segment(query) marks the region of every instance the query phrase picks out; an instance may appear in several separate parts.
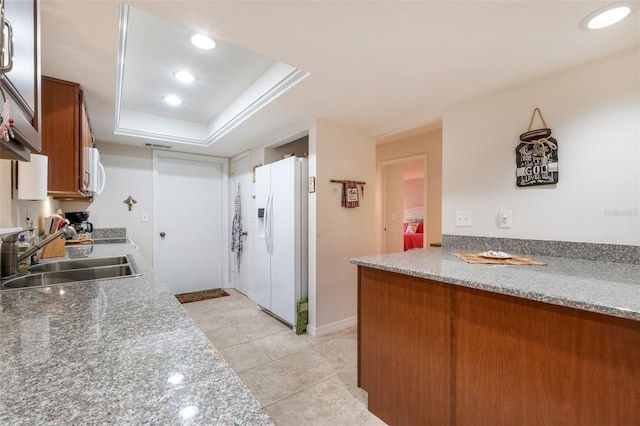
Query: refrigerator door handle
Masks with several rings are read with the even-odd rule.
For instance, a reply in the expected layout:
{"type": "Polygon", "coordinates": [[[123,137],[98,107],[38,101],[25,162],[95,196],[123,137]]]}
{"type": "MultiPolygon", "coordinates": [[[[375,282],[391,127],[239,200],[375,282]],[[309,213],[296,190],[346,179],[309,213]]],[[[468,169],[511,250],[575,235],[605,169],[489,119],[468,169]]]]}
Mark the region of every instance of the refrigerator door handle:
{"type": "Polygon", "coordinates": [[[272,211],[271,206],[272,208],[272,194],[269,194],[265,208],[264,214],[265,234],[265,241],[268,255],[273,253],[272,244],[272,221],[271,217],[272,211]]]}

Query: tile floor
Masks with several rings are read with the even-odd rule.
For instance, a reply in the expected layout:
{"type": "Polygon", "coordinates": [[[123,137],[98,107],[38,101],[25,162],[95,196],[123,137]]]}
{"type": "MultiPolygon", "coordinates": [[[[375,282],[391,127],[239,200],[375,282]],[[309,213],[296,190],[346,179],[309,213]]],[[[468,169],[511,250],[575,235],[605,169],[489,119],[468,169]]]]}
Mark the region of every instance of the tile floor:
{"type": "Polygon", "coordinates": [[[298,336],[288,327],[258,309],[257,305],[244,295],[231,289],[227,289],[231,296],[184,304],[185,310],[257,398],[278,426],[295,425],[368,426],[385,424],[366,410],[366,393],[357,387],[356,374],[357,353],[355,328],[318,338],[305,334],[298,336]]]}

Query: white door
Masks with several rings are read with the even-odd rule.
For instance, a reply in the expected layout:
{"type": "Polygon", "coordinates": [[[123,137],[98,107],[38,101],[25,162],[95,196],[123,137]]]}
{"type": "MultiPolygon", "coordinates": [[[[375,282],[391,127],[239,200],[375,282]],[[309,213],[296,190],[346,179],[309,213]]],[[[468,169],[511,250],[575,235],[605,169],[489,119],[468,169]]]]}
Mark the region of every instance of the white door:
{"type": "Polygon", "coordinates": [[[228,228],[227,220],[228,180],[226,176],[226,159],[196,155],[158,151],[154,151],[153,191],[154,195],[154,238],[153,267],[160,280],[175,294],[225,287],[227,282],[226,266],[228,262],[228,228]]]}
{"type": "MultiPolygon", "coordinates": [[[[230,194],[231,220],[233,220],[236,208],[235,204],[239,189],[240,197],[240,212],[242,228],[241,240],[242,248],[241,252],[232,252],[230,255],[230,270],[231,286],[255,301],[255,287],[252,283],[253,261],[253,238],[254,226],[252,213],[253,209],[253,205],[251,197],[252,192],[253,180],[251,170],[249,153],[245,153],[231,159],[231,177],[230,194]]],[[[233,228],[230,235],[233,237],[233,228]]]]}

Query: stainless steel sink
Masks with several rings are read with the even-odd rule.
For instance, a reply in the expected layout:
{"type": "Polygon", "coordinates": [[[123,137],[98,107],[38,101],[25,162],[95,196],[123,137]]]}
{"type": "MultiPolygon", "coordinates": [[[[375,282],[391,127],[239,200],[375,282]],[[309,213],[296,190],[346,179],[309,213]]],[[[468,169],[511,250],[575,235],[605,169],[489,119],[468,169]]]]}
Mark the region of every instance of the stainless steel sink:
{"type": "Polygon", "coordinates": [[[127,277],[140,275],[130,255],[113,257],[77,259],[45,263],[32,266],[27,274],[10,279],[2,283],[2,290],[33,287],[40,287],[53,285],[127,277]]]}
{"type": "Polygon", "coordinates": [[[82,269],[115,265],[120,265],[132,263],[128,256],[116,256],[112,257],[90,258],[76,259],[43,263],[32,266],[29,269],[30,272],[39,272],[60,271],[82,269]]]}

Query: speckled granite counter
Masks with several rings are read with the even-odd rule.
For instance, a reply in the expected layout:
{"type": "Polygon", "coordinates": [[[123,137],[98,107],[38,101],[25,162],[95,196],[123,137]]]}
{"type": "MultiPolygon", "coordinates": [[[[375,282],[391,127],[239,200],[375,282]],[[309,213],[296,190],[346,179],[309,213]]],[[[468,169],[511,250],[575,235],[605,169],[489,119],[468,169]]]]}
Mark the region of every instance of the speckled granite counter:
{"type": "Polygon", "coordinates": [[[528,256],[549,264],[545,266],[513,266],[503,265],[469,264],[451,254],[464,251],[452,249],[429,248],[422,250],[412,250],[405,252],[351,259],[352,263],[363,266],[508,295],[640,321],[640,265],[634,265],[540,256],[528,256]]]}
{"type": "Polygon", "coordinates": [[[93,247],[91,257],[97,257],[132,253],[142,275],[138,277],[53,286],[48,288],[0,291],[0,369],[4,378],[0,383],[0,424],[60,424],[123,424],[258,425],[273,424],[258,402],[190,319],[176,300],[130,244],[106,244],[93,247]]]}

